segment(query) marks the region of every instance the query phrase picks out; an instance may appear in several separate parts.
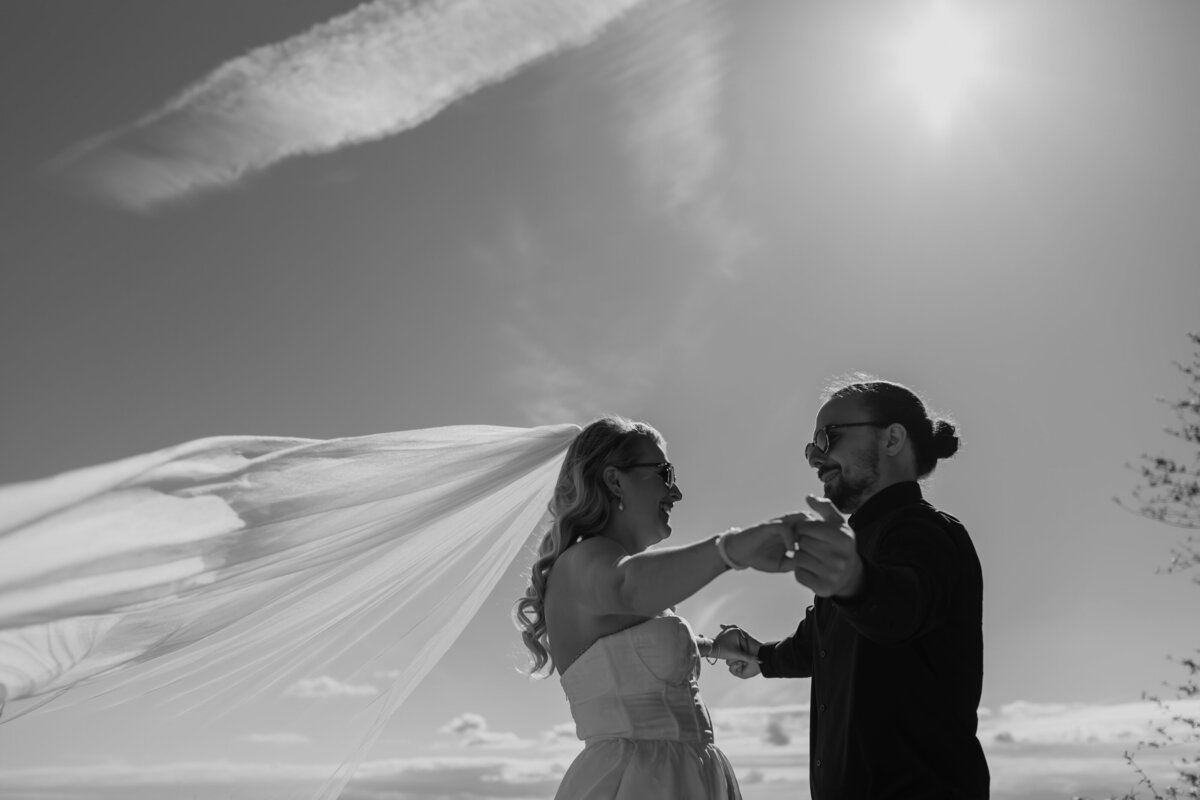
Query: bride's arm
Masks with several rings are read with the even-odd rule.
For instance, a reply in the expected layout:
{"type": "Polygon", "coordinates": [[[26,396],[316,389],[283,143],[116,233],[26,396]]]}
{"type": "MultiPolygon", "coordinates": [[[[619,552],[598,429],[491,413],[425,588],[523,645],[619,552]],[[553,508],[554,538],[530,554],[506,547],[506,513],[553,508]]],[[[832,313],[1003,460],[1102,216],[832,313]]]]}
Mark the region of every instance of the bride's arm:
{"type": "Polygon", "coordinates": [[[729,567],[723,562],[711,538],[686,546],[657,549],[630,556],[615,542],[600,535],[579,543],[568,550],[556,566],[556,571],[567,565],[571,591],[581,604],[597,615],[619,615],[653,616],[689,597],[729,567]]]}
{"type": "MultiPolygon", "coordinates": [[[[599,615],[610,614],[653,616],[689,597],[730,567],[712,537],[689,545],[649,550],[630,556],[616,542],[601,536],[597,536],[581,542],[568,550],[560,560],[568,562],[569,580],[582,605],[599,615]]],[[[738,566],[750,566],[767,571],[790,571],[793,567],[791,558],[787,556],[790,528],[784,523],[771,521],[751,528],[724,533],[726,555],[738,566]]]]}

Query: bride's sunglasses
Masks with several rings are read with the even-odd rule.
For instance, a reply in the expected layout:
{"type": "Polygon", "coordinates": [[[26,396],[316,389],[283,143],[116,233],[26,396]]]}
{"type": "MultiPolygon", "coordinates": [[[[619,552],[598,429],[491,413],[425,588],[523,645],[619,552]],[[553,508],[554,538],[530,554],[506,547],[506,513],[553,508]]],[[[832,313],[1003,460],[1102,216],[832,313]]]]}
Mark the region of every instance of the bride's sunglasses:
{"type": "Polygon", "coordinates": [[[638,467],[653,467],[668,487],[675,485],[675,473],[673,465],[669,462],[663,462],[659,463],[653,462],[641,462],[627,465],[626,469],[630,469],[638,467]]]}

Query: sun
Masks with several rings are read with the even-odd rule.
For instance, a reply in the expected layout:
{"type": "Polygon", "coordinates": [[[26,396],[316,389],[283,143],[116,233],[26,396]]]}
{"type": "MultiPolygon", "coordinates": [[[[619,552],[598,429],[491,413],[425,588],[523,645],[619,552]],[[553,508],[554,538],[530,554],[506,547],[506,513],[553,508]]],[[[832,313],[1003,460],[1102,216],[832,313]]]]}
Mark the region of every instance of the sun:
{"type": "Polygon", "coordinates": [[[935,133],[945,133],[980,80],[984,70],[984,41],[978,26],[964,15],[960,6],[948,0],[930,0],[913,21],[909,30],[896,42],[894,70],[902,88],[914,97],[921,115],[935,133]]]}

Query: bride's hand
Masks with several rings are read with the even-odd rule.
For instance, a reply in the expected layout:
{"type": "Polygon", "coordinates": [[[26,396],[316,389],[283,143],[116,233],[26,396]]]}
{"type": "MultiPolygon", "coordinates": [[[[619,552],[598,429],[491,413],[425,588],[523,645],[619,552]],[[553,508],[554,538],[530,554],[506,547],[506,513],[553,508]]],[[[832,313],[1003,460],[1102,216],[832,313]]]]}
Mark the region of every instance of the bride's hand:
{"type": "Polygon", "coordinates": [[[797,520],[810,518],[807,514],[797,513],[782,516],[742,530],[734,530],[724,534],[726,551],[732,561],[739,566],[748,567],[767,572],[792,572],[796,567],[796,541],[798,537],[794,527],[797,520]]]}
{"type": "Polygon", "coordinates": [[[722,625],[722,632],[713,640],[712,655],[724,659],[731,674],[743,679],[752,677],[761,673],[757,655],[761,643],[735,625],[722,625]]]}
{"type": "Polygon", "coordinates": [[[739,629],[734,626],[722,625],[722,633],[713,639],[710,644],[708,656],[715,659],[721,659],[726,661],[737,660],[755,660],[754,655],[747,651],[739,634],[739,629]]]}

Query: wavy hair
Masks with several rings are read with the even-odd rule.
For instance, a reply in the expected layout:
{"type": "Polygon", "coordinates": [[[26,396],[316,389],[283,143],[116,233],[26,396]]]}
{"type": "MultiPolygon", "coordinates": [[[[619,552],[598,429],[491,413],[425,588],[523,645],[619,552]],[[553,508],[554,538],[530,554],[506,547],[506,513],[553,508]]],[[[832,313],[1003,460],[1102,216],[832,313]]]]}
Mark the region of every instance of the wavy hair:
{"type": "Polygon", "coordinates": [[[878,419],[902,424],[908,432],[916,458],[916,469],[919,479],[928,476],[935,468],[939,460],[954,456],[961,444],[956,423],[948,417],[931,415],[922,399],[913,391],[904,385],[860,373],[835,382],[828,387],[822,396],[825,401],[857,396],[878,419]]]}
{"type": "Polygon", "coordinates": [[[613,415],[605,415],[588,424],[568,446],[549,507],[554,522],[541,541],[530,574],[530,584],[525,593],[515,604],[513,616],[525,646],[533,657],[529,674],[546,677],[553,671],[554,665],[549,649],[544,610],[544,599],[549,574],[558,558],[574,543],[598,534],[605,528],[609,520],[612,497],[603,480],[603,471],[608,466],[620,466],[634,461],[636,444],[641,440],[647,440],[661,447],[665,445],[662,435],[650,425],[613,415]]]}

